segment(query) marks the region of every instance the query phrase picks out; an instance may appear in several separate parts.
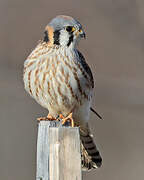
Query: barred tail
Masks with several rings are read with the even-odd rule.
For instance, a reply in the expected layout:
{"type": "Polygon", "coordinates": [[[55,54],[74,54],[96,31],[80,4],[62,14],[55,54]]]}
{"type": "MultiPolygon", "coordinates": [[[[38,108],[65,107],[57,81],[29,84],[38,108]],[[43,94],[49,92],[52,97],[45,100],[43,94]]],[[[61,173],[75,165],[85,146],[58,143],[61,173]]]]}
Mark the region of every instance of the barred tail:
{"type": "Polygon", "coordinates": [[[85,135],[81,132],[80,131],[81,145],[82,163],[82,170],[89,170],[97,168],[101,166],[102,164],[102,159],[100,154],[94,142],[91,134],[85,135]]]}

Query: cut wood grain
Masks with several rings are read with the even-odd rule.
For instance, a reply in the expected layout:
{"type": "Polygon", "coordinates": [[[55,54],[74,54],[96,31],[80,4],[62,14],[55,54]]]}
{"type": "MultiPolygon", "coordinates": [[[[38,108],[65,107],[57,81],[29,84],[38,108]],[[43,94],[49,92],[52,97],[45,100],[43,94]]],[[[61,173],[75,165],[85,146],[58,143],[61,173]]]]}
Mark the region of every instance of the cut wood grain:
{"type": "Polygon", "coordinates": [[[72,128],[70,127],[62,127],[61,123],[58,121],[41,121],[38,126],[38,130],[37,149],[37,169],[36,180],[80,180],[82,179],[81,170],[81,162],[80,143],[79,128],[77,127],[72,128]]]}

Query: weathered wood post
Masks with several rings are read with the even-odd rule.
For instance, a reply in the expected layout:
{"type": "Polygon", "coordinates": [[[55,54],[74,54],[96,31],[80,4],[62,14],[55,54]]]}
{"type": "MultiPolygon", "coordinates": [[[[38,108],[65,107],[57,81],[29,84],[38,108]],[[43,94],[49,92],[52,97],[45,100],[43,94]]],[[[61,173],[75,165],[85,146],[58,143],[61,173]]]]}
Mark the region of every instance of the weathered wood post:
{"type": "Polygon", "coordinates": [[[77,127],[72,128],[70,127],[62,127],[61,123],[58,121],[41,121],[38,126],[38,130],[37,149],[37,169],[36,180],[80,180],[82,179],[81,170],[81,162],[80,143],[79,128],[77,127]]]}

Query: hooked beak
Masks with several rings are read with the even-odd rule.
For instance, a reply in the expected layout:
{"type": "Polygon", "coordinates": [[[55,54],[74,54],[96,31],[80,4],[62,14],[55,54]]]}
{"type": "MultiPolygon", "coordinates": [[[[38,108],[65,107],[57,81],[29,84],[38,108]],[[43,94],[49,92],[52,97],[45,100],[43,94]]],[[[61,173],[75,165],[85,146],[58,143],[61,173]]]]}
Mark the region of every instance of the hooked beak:
{"type": "Polygon", "coordinates": [[[84,31],[81,29],[80,32],[80,37],[86,39],[86,35],[84,31]]]}

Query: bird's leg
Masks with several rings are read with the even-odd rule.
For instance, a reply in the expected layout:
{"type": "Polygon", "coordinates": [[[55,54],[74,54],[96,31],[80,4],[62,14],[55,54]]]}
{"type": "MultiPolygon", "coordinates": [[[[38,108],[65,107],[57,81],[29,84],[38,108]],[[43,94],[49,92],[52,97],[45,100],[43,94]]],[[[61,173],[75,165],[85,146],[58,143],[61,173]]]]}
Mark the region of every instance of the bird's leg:
{"type": "Polygon", "coordinates": [[[66,123],[68,121],[72,122],[71,123],[71,127],[74,127],[74,121],[72,117],[72,113],[71,113],[65,118],[61,113],[59,116],[62,120],[62,125],[66,123]]]}
{"type": "Polygon", "coordinates": [[[49,121],[58,120],[52,116],[51,116],[49,113],[47,117],[42,117],[36,119],[39,121],[49,121]]]}

